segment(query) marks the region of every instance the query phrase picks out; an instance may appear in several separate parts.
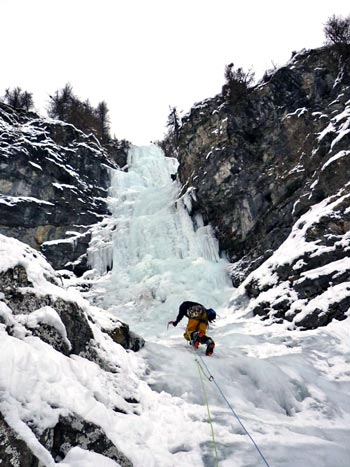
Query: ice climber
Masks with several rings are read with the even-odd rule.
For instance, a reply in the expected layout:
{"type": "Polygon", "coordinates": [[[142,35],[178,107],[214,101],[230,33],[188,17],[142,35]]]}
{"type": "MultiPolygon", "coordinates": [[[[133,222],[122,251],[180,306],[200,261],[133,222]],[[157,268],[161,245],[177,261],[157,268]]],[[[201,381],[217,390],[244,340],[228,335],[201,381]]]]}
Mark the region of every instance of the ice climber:
{"type": "Polygon", "coordinates": [[[177,326],[177,325],[185,315],[189,319],[186,330],[184,334],[184,338],[197,349],[200,344],[204,344],[207,346],[206,351],[206,355],[212,355],[215,345],[215,344],[212,338],[206,335],[209,322],[215,321],[216,313],[214,309],[207,309],[202,305],[198,303],[189,301],[185,301],[180,306],[178,315],[175,321],[169,321],[169,325],[177,326]]]}

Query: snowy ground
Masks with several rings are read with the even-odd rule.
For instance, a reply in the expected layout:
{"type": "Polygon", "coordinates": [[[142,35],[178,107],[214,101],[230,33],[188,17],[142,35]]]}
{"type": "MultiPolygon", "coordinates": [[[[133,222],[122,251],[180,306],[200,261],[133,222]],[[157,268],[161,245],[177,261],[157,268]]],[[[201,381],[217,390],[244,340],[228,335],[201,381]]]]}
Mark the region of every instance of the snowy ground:
{"type": "MultiPolygon", "coordinates": [[[[305,332],[287,332],[280,326],[265,326],[257,318],[245,317],[238,311],[220,309],[220,319],[210,333],[217,343],[214,356],[206,359],[208,367],[233,408],[262,451],[271,466],[290,466],[345,467],[349,465],[350,451],[349,441],[350,403],[350,359],[349,326],[348,322],[330,324],[327,329],[305,332]]],[[[165,407],[158,407],[159,418],[159,429],[162,434],[162,444],[173,456],[166,455],[154,465],[214,466],[215,462],[210,428],[204,404],[204,397],[193,354],[182,339],[180,329],[172,330],[167,335],[159,330],[159,334],[149,343],[137,358],[143,358],[150,372],[146,380],[155,391],[181,398],[179,402],[168,399],[165,407]],[[168,419],[169,409],[175,402],[180,411],[170,409],[170,420],[168,419]]],[[[207,381],[206,384],[212,417],[219,461],[220,466],[253,466],[264,465],[251,441],[244,433],[214,384],[207,381]]],[[[157,443],[159,433],[155,433],[157,443]]]]}
{"type": "MultiPolygon", "coordinates": [[[[214,445],[195,355],[182,336],[186,319],[176,328],[166,328],[167,321],[176,317],[178,307],[182,300],[194,300],[215,308],[220,317],[209,333],[216,342],[215,354],[205,360],[216,382],[261,450],[270,466],[289,467],[348,467],[350,463],[350,359],[349,320],[333,323],[327,327],[312,331],[289,331],[282,325],[271,325],[247,314],[239,292],[231,288],[225,274],[226,262],[218,257],[217,246],[210,230],[198,219],[194,230],[187,212],[190,208],[190,196],[177,201],[178,188],[168,175],[177,169],[174,161],[164,159],[156,147],[136,149],[130,154],[128,174],[114,173],[111,195],[112,218],[94,237],[90,253],[95,269],[101,273],[114,262],[113,271],[96,281],[89,299],[103,306],[129,324],[131,328],[146,339],[146,347],[133,357],[139,368],[144,368],[142,378],[154,392],[145,394],[137,428],[131,432],[139,442],[139,450],[153,453],[135,467],[156,466],[216,466],[214,445]]],[[[249,438],[244,432],[214,383],[207,380],[206,385],[215,438],[216,451],[220,466],[252,467],[265,464],[249,438]]]]}

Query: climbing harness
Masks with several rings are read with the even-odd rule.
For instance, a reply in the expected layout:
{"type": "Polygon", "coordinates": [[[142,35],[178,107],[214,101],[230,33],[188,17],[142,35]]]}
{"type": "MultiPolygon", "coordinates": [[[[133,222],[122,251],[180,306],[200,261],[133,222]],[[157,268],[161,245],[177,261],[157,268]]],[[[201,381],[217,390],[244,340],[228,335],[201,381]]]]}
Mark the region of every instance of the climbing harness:
{"type": "Polygon", "coordinates": [[[203,391],[205,395],[206,402],[209,420],[211,428],[215,454],[216,461],[216,465],[218,466],[218,462],[216,445],[213,426],[211,418],[210,413],[207,395],[205,388],[203,379],[203,375],[209,380],[207,381],[213,382],[219,391],[221,395],[226,402],[231,411],[241,426],[252,442],[266,466],[271,467],[270,466],[257,444],[244,425],[238,416],[225,396],[223,392],[209,369],[207,365],[204,361],[202,356],[192,348],[192,349],[195,354],[195,360],[197,364],[200,375],[203,391]],[[203,366],[205,367],[206,372],[204,371],[203,366]],[[200,362],[197,357],[201,360],[201,364],[200,362]]]}

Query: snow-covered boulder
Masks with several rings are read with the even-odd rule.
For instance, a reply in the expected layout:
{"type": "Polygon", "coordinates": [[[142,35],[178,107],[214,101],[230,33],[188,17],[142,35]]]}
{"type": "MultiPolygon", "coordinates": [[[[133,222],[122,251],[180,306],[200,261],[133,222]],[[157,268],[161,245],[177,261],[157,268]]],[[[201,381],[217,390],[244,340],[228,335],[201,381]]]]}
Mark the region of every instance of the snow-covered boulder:
{"type": "Polygon", "coordinates": [[[110,464],[128,467],[132,464],[111,439],[98,416],[94,416],[89,412],[122,414],[133,413],[138,400],[136,378],[129,369],[128,354],[118,341],[128,349],[138,350],[144,343],[143,339],[130,332],[129,327],[107,312],[92,306],[76,291],[63,288],[60,278],[41,254],[17,240],[0,235],[0,459],[8,466],[52,466],[72,455],[72,448],[76,446],[100,456],[102,460],[108,458],[115,462],[110,464]]]}

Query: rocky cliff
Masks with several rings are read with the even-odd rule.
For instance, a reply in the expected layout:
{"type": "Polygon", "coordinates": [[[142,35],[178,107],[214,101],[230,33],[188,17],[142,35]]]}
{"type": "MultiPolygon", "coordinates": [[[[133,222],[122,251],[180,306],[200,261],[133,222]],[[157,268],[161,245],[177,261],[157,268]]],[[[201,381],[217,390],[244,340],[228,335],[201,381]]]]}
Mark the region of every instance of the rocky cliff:
{"type": "Polygon", "coordinates": [[[195,105],[183,119],[178,135],[177,151],[179,156],[181,182],[193,192],[193,212],[199,211],[215,228],[222,251],[226,252],[232,264],[231,273],[234,286],[243,284],[244,292],[251,299],[250,308],[253,312],[278,321],[288,320],[303,328],[309,328],[328,323],[332,318],[344,319],[350,305],[350,265],[348,261],[350,220],[349,168],[350,164],[350,59],[339,58],[330,47],[295,54],[288,64],[266,75],[261,82],[234,102],[222,94],[195,105]]]}
{"type": "MultiPolygon", "coordinates": [[[[0,233],[16,238],[43,252],[56,269],[69,268],[79,275],[86,270],[86,251],[90,237],[89,226],[99,221],[107,211],[105,200],[109,183],[109,168],[118,166],[93,135],[86,135],[71,125],[64,122],[40,118],[35,114],[15,109],[0,103],[0,233]]],[[[118,154],[118,161],[123,163],[124,154],[118,154]]]]}

